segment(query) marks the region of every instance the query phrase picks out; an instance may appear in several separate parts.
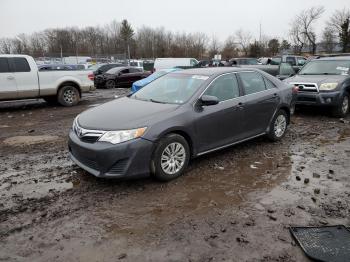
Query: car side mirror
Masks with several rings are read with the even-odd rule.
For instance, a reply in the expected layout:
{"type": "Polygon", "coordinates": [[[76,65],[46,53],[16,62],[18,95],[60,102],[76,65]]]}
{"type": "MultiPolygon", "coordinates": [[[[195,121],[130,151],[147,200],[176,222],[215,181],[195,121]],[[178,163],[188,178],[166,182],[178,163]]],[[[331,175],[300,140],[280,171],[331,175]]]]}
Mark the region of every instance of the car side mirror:
{"type": "Polygon", "coordinates": [[[199,99],[201,100],[199,100],[202,106],[208,106],[215,105],[219,103],[219,99],[215,96],[204,95],[199,99]]]}

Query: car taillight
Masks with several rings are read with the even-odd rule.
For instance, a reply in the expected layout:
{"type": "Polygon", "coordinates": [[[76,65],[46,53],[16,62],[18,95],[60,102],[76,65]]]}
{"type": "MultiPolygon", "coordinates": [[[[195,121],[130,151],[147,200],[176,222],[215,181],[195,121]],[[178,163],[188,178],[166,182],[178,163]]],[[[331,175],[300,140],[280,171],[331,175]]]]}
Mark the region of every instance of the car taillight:
{"type": "Polygon", "coordinates": [[[292,91],[292,93],[298,93],[299,89],[299,87],[297,86],[293,86],[292,91]]]}
{"type": "Polygon", "coordinates": [[[94,74],[92,73],[90,74],[88,74],[88,78],[92,81],[94,80],[94,74]]]}

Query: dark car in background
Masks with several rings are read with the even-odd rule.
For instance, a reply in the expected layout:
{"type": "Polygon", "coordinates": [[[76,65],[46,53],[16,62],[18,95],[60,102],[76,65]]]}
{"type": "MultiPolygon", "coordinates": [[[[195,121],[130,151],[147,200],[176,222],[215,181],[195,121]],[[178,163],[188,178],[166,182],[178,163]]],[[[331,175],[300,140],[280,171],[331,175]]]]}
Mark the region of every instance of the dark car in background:
{"type": "Polygon", "coordinates": [[[120,67],[127,66],[126,64],[118,63],[108,63],[104,64],[97,64],[90,67],[89,70],[93,71],[94,75],[97,76],[105,73],[109,70],[116,67],[120,67]]]}
{"type": "Polygon", "coordinates": [[[327,57],[311,60],[300,70],[298,74],[285,80],[288,83],[298,87],[298,89],[296,105],[319,106],[326,106],[330,108],[334,116],[339,117],[344,117],[349,112],[350,86],[350,78],[349,74],[350,64],[350,56],[341,56],[337,57],[327,57]]]}
{"type": "Polygon", "coordinates": [[[223,67],[221,68],[188,69],[167,74],[149,83],[146,87],[131,95],[117,99],[86,111],[77,116],[70,131],[68,147],[72,160],[81,167],[97,177],[128,177],[144,175],[151,173],[157,179],[167,181],[175,178],[183,174],[191,158],[225,148],[256,137],[266,135],[273,141],[281,139],[286,132],[290,117],[290,109],[293,104],[293,89],[276,78],[257,69],[223,67]]]}
{"type": "Polygon", "coordinates": [[[229,64],[230,66],[243,65],[256,65],[260,64],[258,60],[259,59],[253,58],[233,58],[229,60],[229,64]]]}
{"type": "Polygon", "coordinates": [[[150,72],[146,72],[139,68],[131,67],[116,67],[109,70],[105,73],[97,76],[94,79],[94,83],[97,89],[98,88],[108,88],[108,89],[117,87],[118,86],[125,86],[130,87],[134,82],[147,77],[151,74],[150,72]]]}

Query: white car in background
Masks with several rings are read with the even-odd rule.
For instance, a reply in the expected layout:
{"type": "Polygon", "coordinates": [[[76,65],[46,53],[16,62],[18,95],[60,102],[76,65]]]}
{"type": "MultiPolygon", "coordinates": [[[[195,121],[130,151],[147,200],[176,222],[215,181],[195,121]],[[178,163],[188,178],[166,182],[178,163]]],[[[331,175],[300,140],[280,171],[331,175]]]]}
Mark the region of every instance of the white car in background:
{"type": "Polygon", "coordinates": [[[158,58],[155,60],[154,67],[154,71],[158,71],[164,69],[169,69],[178,67],[181,68],[192,68],[196,66],[200,62],[194,58],[158,58]]]}
{"type": "Polygon", "coordinates": [[[144,70],[143,65],[143,61],[141,60],[130,60],[129,62],[129,66],[137,68],[144,70]]]}

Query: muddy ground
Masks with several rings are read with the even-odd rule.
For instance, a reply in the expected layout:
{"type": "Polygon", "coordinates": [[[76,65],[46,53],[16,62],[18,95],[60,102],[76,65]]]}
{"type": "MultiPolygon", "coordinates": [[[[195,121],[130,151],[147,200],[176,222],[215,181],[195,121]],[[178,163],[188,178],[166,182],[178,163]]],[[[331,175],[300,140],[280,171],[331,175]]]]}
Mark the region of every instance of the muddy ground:
{"type": "Polygon", "coordinates": [[[264,137],[193,160],[185,176],[168,183],[160,183],[148,178],[129,181],[103,180],[95,178],[74,165],[67,157],[67,133],[75,116],[83,110],[112,99],[116,95],[125,94],[127,90],[118,89],[112,91],[104,90],[85,96],[80,105],[72,108],[54,107],[40,101],[0,103],[0,261],[255,261],[309,261],[291,237],[288,229],[289,225],[330,225],[339,224],[350,225],[350,124],[330,117],[325,110],[304,109],[298,110],[286,136],[281,142],[271,143],[264,137]]]}

